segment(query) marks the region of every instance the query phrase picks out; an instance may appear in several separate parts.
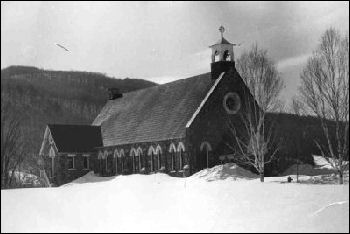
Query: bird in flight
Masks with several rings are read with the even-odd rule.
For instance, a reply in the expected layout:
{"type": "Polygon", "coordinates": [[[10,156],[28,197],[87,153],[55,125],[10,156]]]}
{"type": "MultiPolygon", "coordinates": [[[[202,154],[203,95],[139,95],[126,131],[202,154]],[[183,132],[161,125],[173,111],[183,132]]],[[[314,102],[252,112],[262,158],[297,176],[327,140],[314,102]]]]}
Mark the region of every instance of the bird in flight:
{"type": "Polygon", "coordinates": [[[63,46],[57,43],[54,44],[63,49],[64,49],[64,50],[69,52],[69,50],[63,46]]]}

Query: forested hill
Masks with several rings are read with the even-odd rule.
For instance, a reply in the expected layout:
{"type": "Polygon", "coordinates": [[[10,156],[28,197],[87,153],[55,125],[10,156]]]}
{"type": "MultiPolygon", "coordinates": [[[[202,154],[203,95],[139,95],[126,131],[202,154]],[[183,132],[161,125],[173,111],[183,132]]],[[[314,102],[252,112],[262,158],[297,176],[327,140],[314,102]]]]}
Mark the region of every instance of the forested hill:
{"type": "Polygon", "coordinates": [[[14,116],[21,119],[21,124],[23,127],[26,148],[33,154],[37,154],[39,150],[45,127],[47,123],[82,124],[90,124],[108,99],[107,88],[116,87],[123,93],[156,85],[155,83],[140,79],[117,79],[109,77],[101,73],[69,71],[55,71],[39,69],[35,67],[19,66],[11,66],[1,70],[1,94],[2,114],[5,107],[7,113],[13,113],[14,116]]]}

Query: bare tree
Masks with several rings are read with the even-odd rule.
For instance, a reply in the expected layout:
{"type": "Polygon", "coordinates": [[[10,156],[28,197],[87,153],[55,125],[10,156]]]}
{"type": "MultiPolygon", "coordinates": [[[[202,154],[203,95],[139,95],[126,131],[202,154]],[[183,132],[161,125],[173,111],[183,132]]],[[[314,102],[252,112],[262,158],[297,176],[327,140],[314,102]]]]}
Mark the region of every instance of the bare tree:
{"type": "MultiPolygon", "coordinates": [[[[295,131],[294,132],[289,134],[289,140],[292,141],[292,145],[294,146],[294,152],[295,154],[292,160],[296,163],[297,184],[299,181],[299,165],[301,162],[300,158],[301,158],[302,151],[302,147],[301,143],[305,137],[306,133],[304,129],[301,135],[299,132],[295,131]]],[[[291,103],[290,104],[290,112],[297,116],[300,116],[305,114],[305,108],[303,103],[298,96],[294,96],[291,103]]]]}
{"type": "Polygon", "coordinates": [[[1,105],[1,188],[10,188],[16,181],[16,177],[20,176],[16,174],[16,170],[18,170],[24,158],[23,151],[23,142],[21,138],[22,136],[20,125],[20,120],[17,116],[10,112],[8,106],[2,102],[1,105]]]}
{"type": "Polygon", "coordinates": [[[237,124],[244,127],[239,127],[232,122],[228,125],[234,140],[227,144],[235,153],[236,159],[239,163],[247,164],[254,167],[260,175],[261,182],[264,182],[264,176],[265,164],[269,163],[275,158],[278,148],[275,137],[272,120],[267,121],[266,114],[269,111],[275,111],[281,109],[282,103],[278,98],[281,91],[284,85],[283,81],[280,76],[274,63],[268,58],[266,50],[260,49],[255,43],[249,51],[243,53],[237,62],[237,69],[249,89],[245,92],[244,96],[245,110],[240,112],[240,116],[243,124],[237,124]]]}
{"type": "Polygon", "coordinates": [[[348,36],[343,36],[333,28],[330,28],[322,35],[320,44],[313,54],[308,60],[307,64],[301,74],[301,83],[300,90],[303,101],[308,110],[319,117],[324,135],[327,140],[327,145],[322,145],[317,141],[315,141],[321,153],[329,162],[338,173],[339,177],[339,183],[343,184],[344,159],[349,153],[348,147],[349,147],[349,84],[349,41],[348,36]],[[335,128],[330,128],[328,119],[335,124],[335,128]],[[331,136],[335,134],[335,139],[331,136]]]}

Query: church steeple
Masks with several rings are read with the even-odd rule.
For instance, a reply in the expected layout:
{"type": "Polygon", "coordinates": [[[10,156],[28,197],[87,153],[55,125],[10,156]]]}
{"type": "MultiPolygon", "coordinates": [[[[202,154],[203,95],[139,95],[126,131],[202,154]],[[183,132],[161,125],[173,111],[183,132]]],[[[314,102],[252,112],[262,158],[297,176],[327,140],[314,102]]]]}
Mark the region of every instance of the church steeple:
{"type": "Polygon", "coordinates": [[[222,25],[219,29],[220,33],[221,33],[221,37],[218,42],[213,45],[210,46],[210,47],[212,51],[212,60],[211,67],[212,79],[216,79],[222,72],[226,72],[235,67],[234,57],[233,46],[236,45],[231,43],[223,37],[224,31],[225,33],[225,29],[222,25]]]}

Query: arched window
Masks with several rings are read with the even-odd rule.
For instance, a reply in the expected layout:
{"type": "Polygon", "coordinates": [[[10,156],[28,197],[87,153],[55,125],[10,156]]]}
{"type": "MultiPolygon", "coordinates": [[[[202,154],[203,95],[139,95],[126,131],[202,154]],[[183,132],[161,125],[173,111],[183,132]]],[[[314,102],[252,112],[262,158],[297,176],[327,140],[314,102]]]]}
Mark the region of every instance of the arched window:
{"type": "Polygon", "coordinates": [[[143,152],[140,146],[139,148],[138,146],[137,150],[137,154],[139,158],[139,169],[142,170],[143,166],[143,159],[144,161],[143,156],[143,152]]]}
{"type": "Polygon", "coordinates": [[[98,155],[99,167],[99,173],[102,173],[102,166],[103,152],[101,151],[100,150],[98,155]]]}
{"type": "Polygon", "coordinates": [[[151,159],[150,162],[151,160],[150,170],[153,171],[154,171],[154,157],[155,151],[153,147],[154,146],[150,146],[148,152],[148,157],[149,155],[151,159]]]}
{"type": "Polygon", "coordinates": [[[55,165],[54,164],[55,156],[55,152],[53,148],[53,146],[51,146],[49,152],[49,156],[51,159],[51,170],[50,175],[51,173],[50,177],[54,177],[55,170],[54,169],[55,165]]]}
{"type": "Polygon", "coordinates": [[[118,155],[119,153],[117,149],[116,150],[115,148],[114,153],[113,155],[115,159],[116,175],[117,175],[119,171],[118,168],[118,163],[119,159],[118,161],[118,155]]]}
{"type": "Polygon", "coordinates": [[[223,60],[226,61],[231,61],[231,55],[229,51],[227,50],[225,50],[223,56],[223,60]]]}
{"type": "Polygon", "coordinates": [[[105,152],[104,150],[103,159],[105,159],[105,171],[107,174],[108,170],[108,151],[106,150],[105,152]]]}
{"type": "Polygon", "coordinates": [[[119,162],[120,166],[120,173],[123,173],[124,169],[124,166],[125,154],[123,149],[122,148],[119,152],[118,158],[119,156],[120,160],[120,164],[119,162]]]}
{"type": "Polygon", "coordinates": [[[169,152],[171,156],[171,170],[173,171],[177,169],[175,167],[176,163],[175,158],[176,154],[176,150],[177,151],[174,143],[171,143],[171,144],[169,148],[169,152]]]}
{"type": "Polygon", "coordinates": [[[219,61],[220,57],[219,59],[219,51],[216,50],[214,53],[212,58],[212,62],[216,62],[219,61]]]}
{"type": "Polygon", "coordinates": [[[116,161],[116,174],[118,174],[119,172],[119,174],[123,172],[123,163],[124,155],[124,151],[122,148],[119,152],[118,149],[115,149],[114,153],[114,157],[116,161]]]}
{"type": "Polygon", "coordinates": [[[160,170],[161,169],[162,161],[161,156],[162,154],[162,150],[160,146],[161,145],[157,145],[155,154],[157,155],[157,170],[160,170]]]}
{"type": "Polygon", "coordinates": [[[203,159],[203,155],[201,154],[202,158],[201,156],[201,169],[205,167],[206,165],[206,168],[209,168],[209,152],[212,151],[212,148],[209,142],[205,141],[201,143],[200,148],[201,153],[203,153],[205,154],[203,159]]]}
{"type": "Polygon", "coordinates": [[[181,142],[179,142],[177,149],[179,160],[179,170],[182,170],[184,165],[184,157],[185,147],[183,143],[181,142]]]}
{"type": "Polygon", "coordinates": [[[137,155],[137,150],[136,152],[135,148],[132,148],[130,152],[130,156],[132,157],[132,168],[133,170],[131,171],[136,172],[138,172],[139,162],[137,158],[138,158],[137,155]]]}
{"type": "Polygon", "coordinates": [[[103,152],[101,150],[98,155],[98,159],[101,160],[103,157],[103,152]]]}

